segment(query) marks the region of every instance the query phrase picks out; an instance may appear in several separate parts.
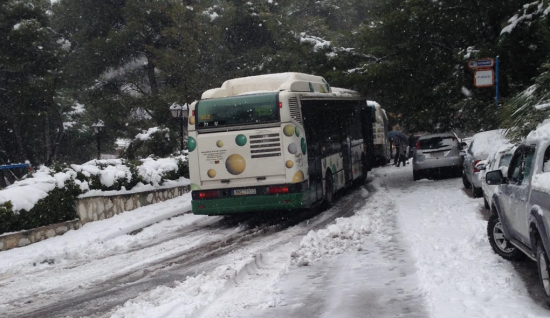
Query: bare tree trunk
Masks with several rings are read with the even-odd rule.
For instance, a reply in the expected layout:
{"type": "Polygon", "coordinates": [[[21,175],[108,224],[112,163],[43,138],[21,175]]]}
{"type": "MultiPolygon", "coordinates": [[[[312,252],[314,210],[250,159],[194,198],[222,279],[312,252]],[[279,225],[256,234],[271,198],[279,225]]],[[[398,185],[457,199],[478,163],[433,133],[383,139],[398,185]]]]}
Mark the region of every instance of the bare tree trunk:
{"type": "Polygon", "coordinates": [[[20,128],[18,124],[15,122],[15,118],[12,117],[11,119],[13,132],[15,136],[15,139],[17,147],[18,158],[16,158],[18,161],[23,162],[28,158],[24,149],[24,148],[20,132],[20,128]]]}
{"type": "Polygon", "coordinates": [[[50,165],[56,160],[59,149],[62,139],[64,135],[64,130],[63,121],[61,115],[58,111],[55,111],[57,119],[57,124],[58,130],[55,137],[53,144],[53,148],[47,160],[46,165],[50,165]]]}
{"type": "Polygon", "coordinates": [[[152,95],[156,97],[156,95],[157,97],[159,92],[158,85],[155,74],[155,70],[156,64],[154,60],[154,57],[148,54],[147,53],[147,58],[148,62],[147,67],[147,73],[148,79],[150,86],[152,95]]]}
{"type": "Polygon", "coordinates": [[[50,137],[49,117],[49,113],[45,110],[43,118],[44,124],[44,132],[43,130],[44,136],[44,147],[43,145],[44,151],[44,163],[47,163],[49,157],[51,152],[50,137]]]}

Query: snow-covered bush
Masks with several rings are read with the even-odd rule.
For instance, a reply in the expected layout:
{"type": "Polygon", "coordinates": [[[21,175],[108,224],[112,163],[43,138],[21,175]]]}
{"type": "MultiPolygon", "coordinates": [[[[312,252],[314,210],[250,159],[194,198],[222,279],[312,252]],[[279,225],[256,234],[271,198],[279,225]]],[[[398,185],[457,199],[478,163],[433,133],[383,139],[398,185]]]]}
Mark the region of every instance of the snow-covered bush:
{"type": "Polygon", "coordinates": [[[0,234],[7,232],[20,231],[71,220],[77,218],[75,203],[76,198],[81,192],[80,188],[72,181],[67,181],[62,188],[55,185],[53,189],[47,193],[45,197],[41,199],[29,209],[23,208],[16,210],[11,200],[0,203],[0,234]]]}
{"type": "Polygon", "coordinates": [[[152,155],[158,157],[167,157],[172,153],[177,146],[178,137],[168,128],[162,126],[158,127],[149,128],[146,132],[136,135],[125,150],[123,156],[131,160],[148,157],[152,155]]]}
{"type": "Polygon", "coordinates": [[[163,185],[176,186],[187,183],[189,172],[186,156],[156,159],[150,158],[133,161],[129,161],[121,159],[101,160],[93,160],[81,165],[59,165],[49,168],[43,166],[32,175],[0,191],[0,233],[23,230],[69,220],[76,218],[75,201],[79,195],[86,195],[91,196],[102,195],[107,191],[117,193],[135,189],[139,191],[152,190],[163,185]]]}

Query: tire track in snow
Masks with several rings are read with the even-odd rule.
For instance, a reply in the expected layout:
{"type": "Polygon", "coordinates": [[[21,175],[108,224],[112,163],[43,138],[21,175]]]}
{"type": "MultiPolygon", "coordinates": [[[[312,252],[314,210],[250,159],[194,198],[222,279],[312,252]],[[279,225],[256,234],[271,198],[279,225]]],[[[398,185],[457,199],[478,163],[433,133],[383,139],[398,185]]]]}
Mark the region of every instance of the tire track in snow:
{"type": "MultiPolygon", "coordinates": [[[[14,317],[37,317],[82,316],[99,317],[113,308],[142,293],[161,285],[170,286],[176,281],[182,281],[188,276],[193,276],[201,272],[211,270],[218,265],[216,260],[257,240],[285,230],[306,221],[304,232],[316,227],[322,227],[331,222],[336,218],[349,214],[349,210],[337,208],[349,204],[351,198],[344,197],[336,203],[335,207],[322,213],[317,209],[306,210],[295,214],[279,214],[271,218],[261,219],[257,216],[253,216],[247,219],[238,218],[234,221],[230,218],[218,225],[206,224],[204,229],[197,229],[197,224],[191,228],[180,229],[178,233],[193,237],[206,236],[213,230],[228,230],[233,229],[242,221],[242,230],[205,243],[200,244],[165,257],[161,257],[124,268],[118,274],[105,273],[106,277],[79,287],[76,281],[71,289],[66,286],[51,290],[39,297],[35,295],[18,299],[8,308],[14,317]],[[309,225],[307,221],[317,216],[322,215],[309,225]]],[[[151,243],[146,247],[151,249],[168,241],[183,238],[172,233],[168,233],[166,237],[159,238],[156,245],[151,243]]],[[[142,250],[143,246],[137,246],[124,254],[142,250]]],[[[101,261],[110,262],[109,256],[101,261]]],[[[78,266],[71,269],[77,270],[78,266]]],[[[121,255],[112,255],[117,257],[121,255]]]]}

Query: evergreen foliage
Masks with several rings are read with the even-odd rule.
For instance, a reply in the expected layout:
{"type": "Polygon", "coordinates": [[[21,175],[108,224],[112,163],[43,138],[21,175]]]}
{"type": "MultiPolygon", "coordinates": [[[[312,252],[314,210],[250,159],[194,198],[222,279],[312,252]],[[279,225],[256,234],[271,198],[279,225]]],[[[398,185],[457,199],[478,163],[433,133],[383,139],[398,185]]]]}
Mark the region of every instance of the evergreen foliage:
{"type": "MultiPolygon", "coordinates": [[[[0,3],[0,35],[5,40],[0,43],[0,105],[4,111],[0,113],[0,164],[30,160],[33,165],[57,161],[80,162],[95,157],[96,137],[89,126],[101,118],[108,128],[101,138],[102,150],[113,151],[116,138],[131,138],[148,127],[165,125],[172,131],[179,131],[177,121],[171,118],[168,108],[174,103],[183,104],[199,99],[202,92],[235,77],[287,71],[310,73],[323,76],[333,85],[359,90],[369,99],[377,100],[389,112],[392,122],[409,131],[459,130],[472,132],[504,125],[519,126],[526,117],[522,115],[511,121],[506,116],[521,107],[520,113],[533,107],[523,107],[522,93],[545,76],[543,65],[550,57],[549,0],[459,0],[455,1],[393,0],[251,1],[203,0],[60,0],[51,5],[49,0],[7,1],[0,3]],[[494,89],[473,87],[473,71],[466,67],[468,60],[489,57],[500,56],[500,99],[505,108],[496,108],[494,101],[494,89]],[[315,46],[315,41],[323,42],[324,46],[315,46]],[[84,105],[77,113],[77,105],[84,105]]],[[[177,150],[177,142],[161,151],[177,150]]],[[[545,115],[537,113],[531,123],[545,115]]]]}
{"type": "Polygon", "coordinates": [[[171,154],[178,143],[179,138],[169,129],[161,126],[157,131],[150,135],[150,138],[145,139],[137,138],[132,140],[124,152],[124,157],[130,160],[140,159],[145,158],[150,156],[163,158],[167,157],[171,154]]]}

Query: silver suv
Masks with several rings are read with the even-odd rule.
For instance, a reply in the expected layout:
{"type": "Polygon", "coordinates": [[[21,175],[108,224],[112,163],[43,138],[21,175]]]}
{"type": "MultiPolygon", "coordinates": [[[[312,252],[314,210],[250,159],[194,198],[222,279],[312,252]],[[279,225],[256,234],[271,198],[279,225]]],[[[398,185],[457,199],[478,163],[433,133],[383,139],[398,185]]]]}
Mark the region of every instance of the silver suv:
{"type": "Polygon", "coordinates": [[[508,168],[505,173],[499,169],[487,172],[485,178],[487,184],[498,186],[492,198],[491,210],[492,214],[489,220],[487,231],[490,245],[496,253],[506,259],[515,260],[527,256],[537,262],[540,281],[544,290],[546,302],[550,304],[550,168],[550,140],[545,139],[530,141],[525,141],[514,151],[508,168]]]}
{"type": "Polygon", "coordinates": [[[457,136],[453,133],[441,133],[422,136],[418,139],[413,157],[413,177],[414,181],[437,174],[440,175],[449,175],[458,176],[462,173],[463,157],[459,154],[462,146],[457,136]]]}

